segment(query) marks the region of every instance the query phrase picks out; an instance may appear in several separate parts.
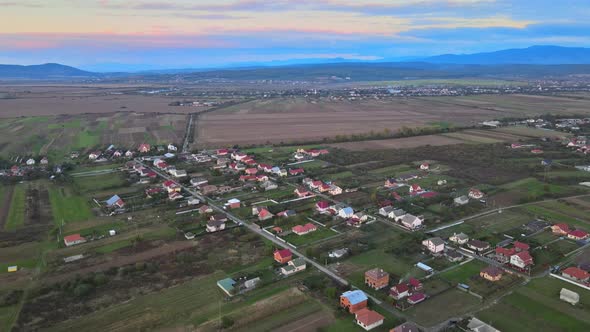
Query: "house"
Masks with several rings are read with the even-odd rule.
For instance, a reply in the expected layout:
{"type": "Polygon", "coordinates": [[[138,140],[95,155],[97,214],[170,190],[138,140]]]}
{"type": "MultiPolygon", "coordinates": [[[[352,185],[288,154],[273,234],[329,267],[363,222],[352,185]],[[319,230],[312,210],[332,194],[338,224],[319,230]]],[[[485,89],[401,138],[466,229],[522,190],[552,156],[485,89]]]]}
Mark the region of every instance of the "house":
{"type": "Polygon", "coordinates": [[[445,257],[451,262],[457,262],[462,260],[463,259],[463,255],[457,251],[455,250],[449,250],[445,251],[445,257]]]}
{"type": "Polygon", "coordinates": [[[299,187],[295,190],[295,194],[300,198],[302,198],[307,197],[312,195],[312,193],[310,191],[303,187],[299,187]]]}
{"type": "Polygon", "coordinates": [[[344,207],[338,211],[338,216],[345,219],[352,218],[354,214],[354,210],[350,207],[344,207]]]}
{"type": "Polygon", "coordinates": [[[375,311],[371,310],[367,308],[363,308],[355,313],[355,320],[357,324],[365,330],[368,331],[383,324],[384,320],[384,316],[375,311]]]}
{"type": "Polygon", "coordinates": [[[172,151],[174,152],[178,150],[178,149],[175,145],[171,144],[170,143],[167,147],[168,151],[172,151]]]}
{"type": "Polygon", "coordinates": [[[239,179],[240,181],[245,182],[250,182],[258,180],[256,179],[258,178],[254,175],[241,175],[239,179]]]}
{"type": "Polygon", "coordinates": [[[411,277],[408,280],[408,286],[409,286],[411,291],[413,292],[422,290],[423,286],[423,285],[418,279],[411,277]]]}
{"type": "Polygon", "coordinates": [[[256,175],[256,180],[259,182],[265,182],[269,180],[268,176],[264,174],[258,174],[260,175],[256,175]]]}
{"type": "Polygon", "coordinates": [[[405,214],[401,219],[401,224],[405,227],[409,229],[414,230],[422,226],[423,220],[419,217],[415,216],[411,214],[405,214]]]}
{"type": "Polygon", "coordinates": [[[412,184],[411,186],[410,184],[409,193],[411,195],[418,195],[418,194],[423,192],[424,190],[417,184],[412,184]]]}
{"type": "Polygon", "coordinates": [[[391,288],[390,291],[390,296],[394,298],[395,300],[399,300],[403,298],[408,296],[410,291],[409,286],[405,283],[399,283],[391,288]]]}
{"type": "Polygon", "coordinates": [[[67,247],[83,243],[85,243],[87,240],[79,234],[73,234],[71,235],[63,237],[64,243],[67,247]]]}
{"type": "Polygon", "coordinates": [[[218,216],[214,216],[207,222],[206,231],[209,232],[214,232],[221,231],[225,229],[225,221],[228,219],[223,215],[222,214],[223,218],[214,218],[218,216]]]}
{"type": "Polygon", "coordinates": [[[288,249],[283,249],[281,250],[276,250],[274,253],[274,257],[275,261],[281,264],[284,264],[289,262],[292,258],[292,252],[288,249]]]}
{"type": "Polygon", "coordinates": [[[89,154],[89,159],[91,160],[95,160],[99,158],[102,153],[99,151],[94,151],[89,154]]]}
{"type": "Polygon", "coordinates": [[[495,256],[496,260],[504,264],[509,262],[510,261],[510,257],[516,253],[516,250],[513,248],[508,249],[503,247],[499,247],[495,249],[495,256]]]}
{"type": "Polygon", "coordinates": [[[231,154],[231,158],[235,160],[240,161],[248,157],[247,154],[239,152],[234,152],[231,154]]]}
{"type": "Polygon", "coordinates": [[[581,230],[573,230],[568,233],[567,236],[569,239],[578,240],[584,240],[588,238],[589,236],[590,235],[586,232],[581,230]]]}
{"type": "Polygon", "coordinates": [[[218,190],[218,187],[214,185],[206,185],[202,187],[201,188],[201,193],[204,195],[208,195],[214,193],[218,190]]]}
{"type": "Polygon", "coordinates": [[[241,202],[239,199],[233,198],[231,199],[229,199],[225,205],[225,206],[230,208],[231,209],[240,208],[241,204],[241,202]]]}
{"type": "Polygon", "coordinates": [[[518,252],[523,251],[528,251],[530,248],[531,247],[527,244],[519,241],[515,241],[513,244],[514,249],[518,252]]]}
{"type": "Polygon", "coordinates": [[[423,163],[420,165],[420,169],[423,170],[429,170],[429,164],[427,163],[423,163]]]}
{"type": "Polygon", "coordinates": [[[339,195],[343,193],[343,189],[338,186],[334,185],[330,185],[329,188],[328,193],[333,196],[339,195]]]}
{"type": "Polygon", "coordinates": [[[231,278],[227,278],[222,280],[217,281],[217,286],[225,293],[230,297],[235,295],[235,290],[236,292],[235,286],[237,282],[231,278]]]}
{"type": "Polygon", "coordinates": [[[480,271],[480,277],[492,282],[499,281],[502,277],[504,271],[500,268],[493,266],[488,266],[480,271]]]}
{"type": "Polygon", "coordinates": [[[531,153],[536,154],[542,154],[543,152],[543,150],[541,149],[533,149],[532,148],[531,153]]]}
{"type": "Polygon", "coordinates": [[[119,208],[123,208],[125,204],[123,200],[117,195],[115,195],[110,198],[110,199],[106,201],[106,205],[110,208],[114,208],[115,207],[119,208]]]}
{"type": "Polygon", "coordinates": [[[269,173],[271,172],[273,167],[271,165],[265,164],[259,164],[258,167],[258,169],[267,173],[269,173]]]}
{"type": "Polygon", "coordinates": [[[180,192],[181,190],[181,186],[175,182],[171,180],[168,180],[163,183],[164,190],[165,188],[168,192],[169,193],[176,192],[180,192]]]}
{"type": "Polygon", "coordinates": [[[551,229],[554,234],[561,235],[567,235],[570,231],[569,227],[567,224],[563,223],[559,223],[552,226],[551,225],[551,229]]]}
{"type": "Polygon", "coordinates": [[[302,258],[296,258],[294,259],[289,261],[286,266],[282,266],[280,270],[282,274],[286,276],[302,271],[306,269],[306,263],[304,259],[302,258]]]}
{"type": "Polygon", "coordinates": [[[129,150],[128,149],[125,153],[125,157],[130,158],[134,157],[133,156],[133,152],[129,150]]]}
{"type": "Polygon", "coordinates": [[[357,220],[361,222],[363,222],[367,221],[368,217],[368,215],[361,211],[354,213],[351,218],[357,220]]]}
{"type": "Polygon", "coordinates": [[[292,228],[293,233],[294,233],[300,236],[303,235],[313,232],[317,230],[317,228],[314,224],[310,223],[308,223],[304,225],[297,225],[292,228]]]}
{"type": "Polygon", "coordinates": [[[391,219],[393,219],[397,222],[400,222],[402,219],[406,214],[406,212],[402,209],[394,209],[393,211],[389,213],[388,217],[391,219]]]}
{"type": "Polygon", "coordinates": [[[478,200],[483,198],[484,196],[483,192],[475,188],[471,188],[473,189],[470,189],[469,194],[468,193],[469,198],[475,199],[478,200]]]}
{"type": "Polygon", "coordinates": [[[437,183],[438,186],[442,186],[447,184],[447,180],[443,179],[442,180],[438,180],[437,183]]]}
{"type": "Polygon", "coordinates": [[[439,237],[433,237],[423,241],[422,244],[424,246],[432,253],[436,254],[444,251],[445,245],[444,241],[439,237]]]}
{"type": "Polygon", "coordinates": [[[389,284],[389,278],[390,278],[389,274],[382,269],[378,268],[374,268],[365,272],[365,284],[373,289],[378,290],[388,286],[389,284]]]}
{"type": "Polygon", "coordinates": [[[43,157],[40,161],[40,164],[43,165],[47,165],[49,162],[47,157],[43,157]]]}
{"type": "Polygon", "coordinates": [[[393,206],[385,206],[380,208],[378,213],[382,216],[387,217],[389,216],[389,213],[393,212],[394,208],[393,206]]]}
{"type": "Polygon", "coordinates": [[[330,206],[331,205],[330,202],[326,201],[320,201],[316,203],[315,207],[317,211],[321,212],[325,212],[330,206]]]}
{"type": "Polygon", "coordinates": [[[186,170],[182,170],[174,169],[170,171],[170,174],[176,178],[186,177],[187,175],[187,174],[186,170]]]}
{"type": "Polygon", "coordinates": [[[200,200],[194,197],[190,197],[187,202],[187,203],[189,206],[198,205],[200,202],[200,200]]]}
{"type": "Polygon", "coordinates": [[[391,178],[385,181],[384,187],[387,188],[395,188],[399,187],[399,185],[396,180],[397,179],[391,178]]]}
{"type": "Polygon", "coordinates": [[[425,300],[426,299],[426,295],[424,293],[416,292],[409,296],[408,295],[407,301],[409,304],[414,305],[419,303],[425,300]]]}
{"type": "Polygon", "coordinates": [[[299,168],[295,169],[289,169],[289,174],[292,176],[294,176],[302,174],[305,172],[303,168],[299,168]]]}
{"type": "Polygon", "coordinates": [[[228,155],[230,151],[227,149],[220,149],[216,150],[216,155],[219,156],[224,156],[228,155]]]}
{"type": "Polygon", "coordinates": [[[250,175],[256,175],[258,171],[258,169],[256,168],[248,168],[244,170],[245,174],[250,175]]]}
{"type": "Polygon", "coordinates": [[[195,178],[191,178],[190,182],[191,186],[197,187],[198,186],[202,186],[208,184],[208,180],[206,178],[202,177],[197,177],[195,178]]]}
{"type": "Polygon", "coordinates": [[[367,307],[368,303],[368,298],[364,292],[360,290],[352,290],[344,293],[340,296],[340,306],[347,310],[351,313],[355,313],[367,307]]]}
{"type": "Polygon", "coordinates": [[[146,153],[150,151],[151,149],[151,148],[150,144],[142,143],[144,144],[140,144],[138,150],[141,153],[146,153]]]}
{"type": "Polygon", "coordinates": [[[510,257],[510,264],[519,268],[524,269],[532,265],[533,265],[533,259],[531,255],[530,255],[528,251],[523,251],[515,254],[510,257]]]}
{"type": "Polygon", "coordinates": [[[286,210],[278,213],[277,214],[278,217],[282,217],[286,218],[291,217],[296,215],[296,211],[294,210],[286,210]]]}
{"type": "Polygon", "coordinates": [[[454,204],[458,206],[460,206],[465,205],[469,203],[469,198],[467,196],[463,195],[462,196],[456,197],[454,200],[454,204]]]}
{"type": "Polygon", "coordinates": [[[569,279],[579,282],[581,282],[585,283],[589,281],[590,277],[590,273],[581,269],[577,267],[568,267],[561,272],[562,276],[569,279]]]}
{"type": "Polygon", "coordinates": [[[183,195],[178,192],[177,192],[174,191],[169,193],[168,197],[170,201],[174,201],[179,200],[183,198],[183,195]]]}
{"type": "Polygon", "coordinates": [[[266,191],[273,190],[278,188],[278,185],[274,182],[270,181],[266,181],[261,184],[261,188],[262,188],[266,191]]]}
{"type": "Polygon", "coordinates": [[[474,239],[467,242],[466,245],[468,248],[477,252],[482,252],[490,248],[490,244],[488,242],[477,240],[474,239]]]}
{"type": "Polygon", "coordinates": [[[393,328],[390,332],[419,332],[421,331],[418,326],[413,323],[409,322],[407,322],[393,328]]]}
{"type": "Polygon", "coordinates": [[[146,197],[148,198],[152,198],[156,195],[163,193],[164,190],[160,187],[157,187],[153,188],[149,188],[145,190],[146,197]]]}
{"type": "Polygon", "coordinates": [[[210,206],[206,205],[202,205],[199,209],[199,213],[202,214],[212,213],[213,211],[213,210],[210,206]]]}
{"type": "Polygon", "coordinates": [[[261,211],[267,209],[267,207],[259,206],[252,206],[252,207],[251,211],[253,216],[258,216],[261,211]]]}
{"type": "Polygon", "coordinates": [[[262,209],[258,214],[258,220],[260,221],[264,221],[273,218],[274,216],[271,212],[266,209],[262,209]]]}
{"type": "Polygon", "coordinates": [[[469,236],[463,233],[458,233],[460,234],[454,233],[449,239],[449,241],[462,245],[468,242],[469,240],[469,236]]]}

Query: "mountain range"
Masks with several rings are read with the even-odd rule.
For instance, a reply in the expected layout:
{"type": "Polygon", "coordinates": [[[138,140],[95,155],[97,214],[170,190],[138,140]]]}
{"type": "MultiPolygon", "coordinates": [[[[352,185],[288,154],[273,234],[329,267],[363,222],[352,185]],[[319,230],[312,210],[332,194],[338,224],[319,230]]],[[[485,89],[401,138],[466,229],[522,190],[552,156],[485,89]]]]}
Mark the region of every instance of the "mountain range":
{"type": "Polygon", "coordinates": [[[305,59],[274,62],[239,64],[223,68],[190,68],[138,71],[139,66],[118,65],[122,72],[114,73],[101,73],[83,70],[69,66],[53,63],[26,66],[18,65],[0,65],[0,79],[42,79],[49,80],[72,79],[83,79],[126,76],[138,76],[181,75],[196,78],[263,79],[308,79],[316,77],[344,76],[351,77],[355,80],[458,77],[471,76],[475,77],[505,75],[511,74],[516,76],[590,74],[590,48],[551,46],[533,46],[522,49],[510,49],[491,52],[468,54],[448,54],[396,62],[386,60],[360,62],[341,59],[305,59]]]}

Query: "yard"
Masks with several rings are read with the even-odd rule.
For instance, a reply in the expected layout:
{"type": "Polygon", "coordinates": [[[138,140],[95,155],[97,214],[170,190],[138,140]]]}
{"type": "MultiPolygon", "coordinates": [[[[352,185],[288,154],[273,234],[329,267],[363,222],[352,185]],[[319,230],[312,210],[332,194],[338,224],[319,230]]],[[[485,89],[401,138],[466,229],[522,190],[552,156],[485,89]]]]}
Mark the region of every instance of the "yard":
{"type": "Polygon", "coordinates": [[[21,184],[14,187],[12,195],[12,199],[10,203],[10,209],[4,227],[5,230],[14,230],[24,225],[25,215],[25,186],[21,184]]]}
{"type": "Polygon", "coordinates": [[[64,187],[51,187],[49,190],[49,195],[53,216],[54,222],[58,225],[65,223],[75,222],[87,220],[93,216],[89,203],[85,198],[71,193],[69,188],[64,187]]]}

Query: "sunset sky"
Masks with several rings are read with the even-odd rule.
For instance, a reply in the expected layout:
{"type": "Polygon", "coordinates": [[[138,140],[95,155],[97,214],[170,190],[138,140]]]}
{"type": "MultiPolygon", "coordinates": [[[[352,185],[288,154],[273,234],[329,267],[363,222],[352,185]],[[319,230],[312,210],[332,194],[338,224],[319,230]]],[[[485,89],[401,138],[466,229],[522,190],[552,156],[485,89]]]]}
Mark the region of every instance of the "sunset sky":
{"type": "Polygon", "coordinates": [[[343,0],[193,0],[128,0],[0,0],[0,63],[27,64],[57,62],[89,69],[119,68],[114,64],[122,64],[132,69],[228,66],[236,64],[305,59],[391,60],[447,53],[468,53],[539,45],[590,46],[590,1],[586,0],[343,0]]]}

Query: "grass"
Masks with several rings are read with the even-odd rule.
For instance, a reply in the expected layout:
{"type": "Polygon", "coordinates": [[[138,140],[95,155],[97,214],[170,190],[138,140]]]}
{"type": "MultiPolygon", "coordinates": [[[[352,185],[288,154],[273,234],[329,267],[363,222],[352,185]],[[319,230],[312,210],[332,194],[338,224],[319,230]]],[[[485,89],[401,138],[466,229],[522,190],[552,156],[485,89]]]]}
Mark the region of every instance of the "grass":
{"type": "Polygon", "coordinates": [[[77,149],[81,149],[90,148],[96,146],[100,143],[100,136],[94,134],[86,130],[79,133],[74,147],[77,149]]]}
{"type": "Polygon", "coordinates": [[[400,165],[395,165],[371,170],[368,172],[369,174],[386,175],[394,175],[397,173],[402,172],[406,172],[414,169],[409,166],[404,164],[400,165]]]}
{"type": "Polygon", "coordinates": [[[284,239],[288,242],[294,245],[298,246],[312,243],[319,240],[333,236],[339,234],[329,229],[324,227],[318,226],[318,228],[316,231],[300,236],[294,233],[287,235],[284,239]]]}
{"type": "Polygon", "coordinates": [[[19,307],[18,305],[14,305],[12,306],[8,306],[0,307],[0,331],[10,331],[14,320],[15,319],[18,312],[19,307]]]}
{"type": "Polygon", "coordinates": [[[409,257],[402,258],[391,254],[386,253],[383,249],[374,249],[352,257],[347,262],[357,265],[362,268],[363,272],[371,268],[379,267],[390,273],[392,273],[398,276],[404,276],[408,274],[418,278],[424,276],[424,272],[414,266],[415,262],[411,261],[409,257]]]}
{"type": "Polygon", "coordinates": [[[464,264],[458,267],[448,271],[441,274],[440,275],[441,278],[457,283],[469,283],[469,279],[474,276],[479,274],[481,269],[485,267],[485,264],[477,260],[472,261],[464,264]]]}
{"type": "Polygon", "coordinates": [[[58,227],[62,222],[67,223],[86,220],[92,217],[92,212],[90,208],[89,203],[84,197],[76,196],[71,194],[64,188],[59,188],[53,187],[48,190],[54,221],[58,227]]]}
{"type": "Polygon", "coordinates": [[[131,246],[133,242],[129,239],[125,239],[125,240],[114,242],[104,246],[96,248],[95,251],[98,253],[105,254],[110,253],[119,249],[131,246]]]}
{"type": "Polygon", "coordinates": [[[81,192],[85,192],[98,191],[108,189],[121,187],[127,184],[127,182],[124,177],[122,173],[114,173],[112,174],[108,174],[91,176],[75,177],[74,182],[78,188],[81,192]]]}
{"type": "Polygon", "coordinates": [[[447,319],[454,317],[458,317],[474,309],[480,304],[480,300],[474,296],[456,289],[451,289],[428,299],[422,303],[410,309],[405,312],[411,319],[424,326],[431,326],[447,319]]]}
{"type": "Polygon", "coordinates": [[[587,291],[557,279],[547,277],[533,280],[529,284],[503,299],[496,305],[477,314],[478,318],[488,322],[492,321],[494,326],[499,329],[504,331],[586,331],[590,329],[590,310],[587,305],[590,301],[590,296],[587,291]],[[580,296],[580,305],[573,306],[558,299],[561,288],[566,288],[577,292],[580,296]],[[504,319],[507,317],[519,317],[519,319],[504,319]]]}
{"type": "Polygon", "coordinates": [[[7,220],[4,226],[5,230],[14,230],[24,225],[25,211],[25,189],[23,185],[18,185],[14,187],[13,192],[9,213],[7,217],[7,220]]]}
{"type": "Polygon", "coordinates": [[[549,221],[554,223],[563,222],[574,225],[574,226],[584,228],[584,229],[589,228],[589,225],[575,218],[553,210],[537,205],[529,205],[523,208],[530,213],[538,217],[541,217],[549,221]]]}

